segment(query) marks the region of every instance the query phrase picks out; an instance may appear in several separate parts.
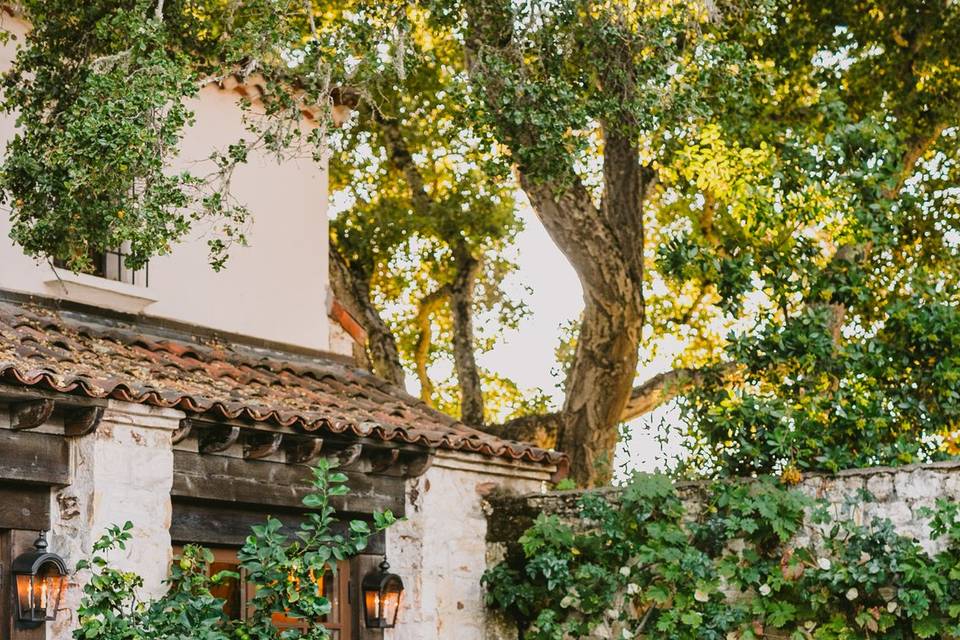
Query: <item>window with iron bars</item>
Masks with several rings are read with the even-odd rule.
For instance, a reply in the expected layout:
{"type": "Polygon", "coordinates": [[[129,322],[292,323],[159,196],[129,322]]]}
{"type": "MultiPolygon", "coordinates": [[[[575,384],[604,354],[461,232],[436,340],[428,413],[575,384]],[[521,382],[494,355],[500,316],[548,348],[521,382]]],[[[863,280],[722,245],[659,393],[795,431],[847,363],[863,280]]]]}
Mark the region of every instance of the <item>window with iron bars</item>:
{"type": "MultiPolygon", "coordinates": [[[[136,270],[128,268],[124,263],[129,251],[129,243],[125,243],[115,250],[101,251],[89,251],[89,257],[92,266],[86,273],[93,276],[133,285],[149,287],[149,263],[142,268],[136,270]]],[[[54,260],[54,266],[61,268],[68,268],[64,260],[54,260]]]]}

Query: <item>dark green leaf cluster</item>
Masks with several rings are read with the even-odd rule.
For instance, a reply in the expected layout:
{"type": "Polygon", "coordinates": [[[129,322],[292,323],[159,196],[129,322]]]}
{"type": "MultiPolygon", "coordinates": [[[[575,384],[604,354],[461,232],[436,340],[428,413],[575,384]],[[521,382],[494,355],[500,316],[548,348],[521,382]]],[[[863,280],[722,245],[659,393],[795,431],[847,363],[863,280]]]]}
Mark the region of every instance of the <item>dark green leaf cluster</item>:
{"type": "Polygon", "coordinates": [[[485,573],[489,604],[506,612],[520,626],[523,639],[554,640],[574,637],[703,639],[756,639],[764,637],[829,640],[861,638],[953,638],[960,632],[960,543],[957,504],[943,499],[931,511],[930,537],[944,550],[931,556],[914,539],[896,534],[889,521],[879,520],[860,526],[850,517],[765,478],[743,483],[722,482],[686,491],[682,500],[666,476],[637,475],[612,499],[610,494],[584,493],[579,504],[579,516],[572,520],[541,514],[505,561],[485,573]]]}

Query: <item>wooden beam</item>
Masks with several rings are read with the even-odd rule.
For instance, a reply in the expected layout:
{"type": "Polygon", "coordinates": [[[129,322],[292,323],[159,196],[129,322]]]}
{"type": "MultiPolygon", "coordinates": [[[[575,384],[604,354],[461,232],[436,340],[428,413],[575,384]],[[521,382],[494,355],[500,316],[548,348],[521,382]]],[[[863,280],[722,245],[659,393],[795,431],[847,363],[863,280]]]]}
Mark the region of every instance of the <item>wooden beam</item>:
{"type": "Polygon", "coordinates": [[[363,451],[363,445],[358,443],[349,446],[338,452],[333,456],[336,460],[339,467],[342,468],[347,468],[349,467],[358,461],[363,451]]]}
{"type": "Polygon", "coordinates": [[[50,399],[35,399],[11,403],[10,408],[10,428],[16,430],[26,430],[38,427],[45,423],[51,416],[55,407],[55,402],[50,399]]]}
{"type": "Polygon", "coordinates": [[[180,422],[178,427],[172,435],[172,444],[176,445],[186,439],[190,435],[194,423],[192,419],[188,418],[184,418],[180,422]]]}
{"type": "MultiPolygon", "coordinates": [[[[172,495],[177,498],[240,504],[303,509],[302,498],[313,491],[311,470],[303,466],[263,460],[246,460],[232,456],[206,455],[174,449],[174,478],[172,495]]],[[[332,497],[332,505],[340,512],[367,514],[377,510],[388,509],[401,516],[405,508],[405,480],[401,477],[368,474],[347,470],[349,495],[332,497]]]]}
{"type": "Polygon", "coordinates": [[[240,434],[240,427],[235,427],[215,428],[204,429],[198,436],[199,444],[199,451],[205,454],[218,453],[224,451],[237,442],[240,434]]]}
{"type": "Polygon", "coordinates": [[[371,463],[371,473],[381,473],[395,464],[399,458],[400,452],[398,449],[387,449],[373,452],[370,457],[371,463]]]}
{"type": "Polygon", "coordinates": [[[282,433],[259,435],[252,434],[247,436],[247,440],[244,445],[243,457],[247,459],[260,459],[268,457],[277,452],[280,448],[284,437],[282,433]]]}
{"type": "Polygon", "coordinates": [[[50,487],[18,483],[0,482],[0,529],[20,529],[37,531],[50,529],[50,487]]]}
{"type": "MultiPolygon", "coordinates": [[[[234,505],[197,502],[175,498],[172,503],[173,511],[170,532],[173,543],[185,544],[192,543],[215,546],[240,546],[251,533],[251,526],[264,523],[269,515],[283,522],[282,534],[293,535],[307,518],[305,510],[245,507],[234,505]]],[[[385,534],[381,532],[372,536],[367,547],[362,553],[382,555],[386,551],[385,534]]],[[[346,534],[348,525],[345,518],[334,525],[334,533],[346,534]]]]}
{"type": "Polygon", "coordinates": [[[435,457],[434,452],[425,452],[412,457],[406,462],[404,473],[405,477],[411,478],[420,476],[424,473],[431,467],[435,457]]]}
{"type": "Polygon", "coordinates": [[[83,436],[94,432],[99,425],[104,414],[104,408],[99,406],[92,406],[88,407],[81,407],[71,408],[67,410],[64,416],[64,432],[66,436],[75,437],[83,436]]]}
{"type": "Polygon", "coordinates": [[[292,439],[288,437],[285,449],[286,450],[287,462],[294,464],[308,464],[319,457],[324,445],[324,439],[320,438],[308,438],[292,439]]]}
{"type": "Polygon", "coordinates": [[[0,383],[0,399],[10,403],[43,399],[49,399],[55,401],[58,406],[107,406],[108,400],[100,398],[92,398],[82,395],[76,395],[46,390],[35,387],[14,386],[0,383]]]}
{"type": "Polygon", "coordinates": [[[0,480],[14,481],[50,485],[65,485],[70,484],[69,441],[58,435],[0,429],[0,480]]]}

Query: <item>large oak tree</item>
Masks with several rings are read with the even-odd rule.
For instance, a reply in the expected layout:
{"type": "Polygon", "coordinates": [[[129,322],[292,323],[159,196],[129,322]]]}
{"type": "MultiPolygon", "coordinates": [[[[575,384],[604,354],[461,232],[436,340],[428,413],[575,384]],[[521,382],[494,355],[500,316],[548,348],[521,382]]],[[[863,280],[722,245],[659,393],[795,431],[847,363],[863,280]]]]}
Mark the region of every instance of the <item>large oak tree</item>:
{"type": "Polygon", "coordinates": [[[748,473],[925,460],[953,446],[960,405],[956,325],[958,259],[957,166],[959,8],[952,2],[663,2],[464,0],[330,4],[276,0],[99,2],[24,2],[35,27],[5,84],[4,105],[26,116],[0,174],[14,217],[14,236],[31,254],[68,260],[81,269],[88,251],[131,241],[135,263],[170,248],[198,219],[214,218],[225,232],[211,244],[213,264],[221,267],[230,243],[241,239],[245,209],[229,198],[229,171],[256,147],[284,153],[331,151],[333,185],[344,203],[331,224],[331,281],[337,295],[367,330],[370,367],[399,386],[410,369],[418,376],[423,399],[487,430],[558,447],[571,455],[575,480],[594,485],[609,479],[618,424],[676,398],[685,414],[686,466],[695,473],[748,473]],[[526,311],[500,285],[518,227],[517,188],[574,268],[584,292],[584,310],[565,364],[564,402],[556,412],[521,398],[510,382],[477,367],[476,355],[526,311]],[[251,137],[213,158],[220,170],[204,177],[163,173],[190,115],[183,102],[203,84],[227,77],[255,78],[266,88],[265,117],[251,118],[251,137]],[[348,106],[353,116],[340,131],[322,126],[305,142],[291,125],[306,108],[321,120],[348,106]],[[682,344],[674,369],[637,384],[640,361],[671,342],[682,344]],[[432,375],[431,364],[446,357],[452,364],[454,386],[432,375]]]}

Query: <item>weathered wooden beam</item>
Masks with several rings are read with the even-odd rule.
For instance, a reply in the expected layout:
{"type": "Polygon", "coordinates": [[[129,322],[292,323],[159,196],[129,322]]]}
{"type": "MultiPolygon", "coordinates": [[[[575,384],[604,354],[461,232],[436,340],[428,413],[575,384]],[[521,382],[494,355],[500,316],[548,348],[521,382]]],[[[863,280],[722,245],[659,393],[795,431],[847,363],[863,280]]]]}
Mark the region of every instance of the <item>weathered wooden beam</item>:
{"type": "Polygon", "coordinates": [[[247,459],[262,459],[274,454],[280,449],[284,436],[279,433],[274,434],[252,434],[248,435],[244,447],[243,456],[247,459]]]}
{"type": "Polygon", "coordinates": [[[192,419],[188,418],[184,418],[180,422],[178,427],[172,435],[172,444],[176,445],[186,439],[191,433],[194,423],[192,419]]]}
{"type": "Polygon", "coordinates": [[[424,452],[410,458],[405,465],[404,475],[409,478],[417,477],[423,474],[431,467],[435,457],[432,452],[424,452]]]}
{"type": "Polygon", "coordinates": [[[70,483],[69,442],[63,436],[23,431],[0,429],[0,480],[23,482],[51,485],[66,485],[70,483]]]}
{"type": "Polygon", "coordinates": [[[349,467],[358,461],[363,451],[363,445],[358,443],[349,446],[342,450],[336,453],[334,457],[339,468],[347,468],[349,467]]]}
{"type": "Polygon", "coordinates": [[[375,451],[370,455],[371,465],[371,473],[381,473],[389,468],[396,463],[399,458],[400,453],[399,449],[387,449],[385,450],[375,451]]]}
{"type": "Polygon", "coordinates": [[[51,416],[55,407],[55,402],[51,399],[35,399],[11,403],[10,408],[10,427],[15,430],[26,430],[38,427],[45,423],[51,416]]]}
{"type": "MultiPolygon", "coordinates": [[[[171,494],[177,498],[249,505],[303,509],[302,498],[313,491],[311,471],[303,466],[264,460],[245,460],[234,456],[206,455],[174,449],[174,480],[171,494]]],[[[332,497],[331,503],[339,512],[369,514],[377,510],[388,509],[401,516],[405,508],[405,482],[402,477],[368,474],[347,470],[349,495],[332,497]]]]}
{"type": "Polygon", "coordinates": [[[206,454],[216,453],[224,451],[237,442],[240,435],[240,428],[235,426],[233,427],[204,429],[198,436],[199,445],[198,448],[201,453],[206,454]]]}
{"type": "Polygon", "coordinates": [[[75,437],[83,436],[94,432],[99,425],[104,414],[104,408],[99,406],[92,406],[88,407],[81,407],[71,408],[66,411],[64,415],[64,432],[66,436],[75,437]]]}
{"type": "Polygon", "coordinates": [[[28,387],[0,384],[0,400],[11,403],[15,402],[47,399],[55,401],[58,406],[104,406],[108,405],[108,400],[100,398],[91,398],[81,395],[73,395],[46,390],[35,387],[28,387]]]}
{"type": "Polygon", "coordinates": [[[320,438],[298,439],[288,439],[285,449],[286,449],[287,462],[293,464],[308,464],[319,457],[324,445],[324,439],[320,438]]]}
{"type": "MultiPolygon", "coordinates": [[[[307,518],[304,507],[297,509],[259,508],[239,505],[189,501],[176,498],[172,501],[172,518],[170,532],[173,543],[190,543],[217,546],[241,546],[250,534],[252,526],[263,523],[268,516],[276,518],[283,524],[280,532],[292,535],[307,518]]],[[[381,532],[371,536],[367,548],[361,553],[381,555],[385,553],[385,533],[381,532]]],[[[349,522],[342,520],[334,525],[334,533],[346,534],[349,522]]]]}
{"type": "Polygon", "coordinates": [[[50,529],[50,487],[14,483],[0,482],[0,529],[23,529],[37,531],[50,529]]]}

